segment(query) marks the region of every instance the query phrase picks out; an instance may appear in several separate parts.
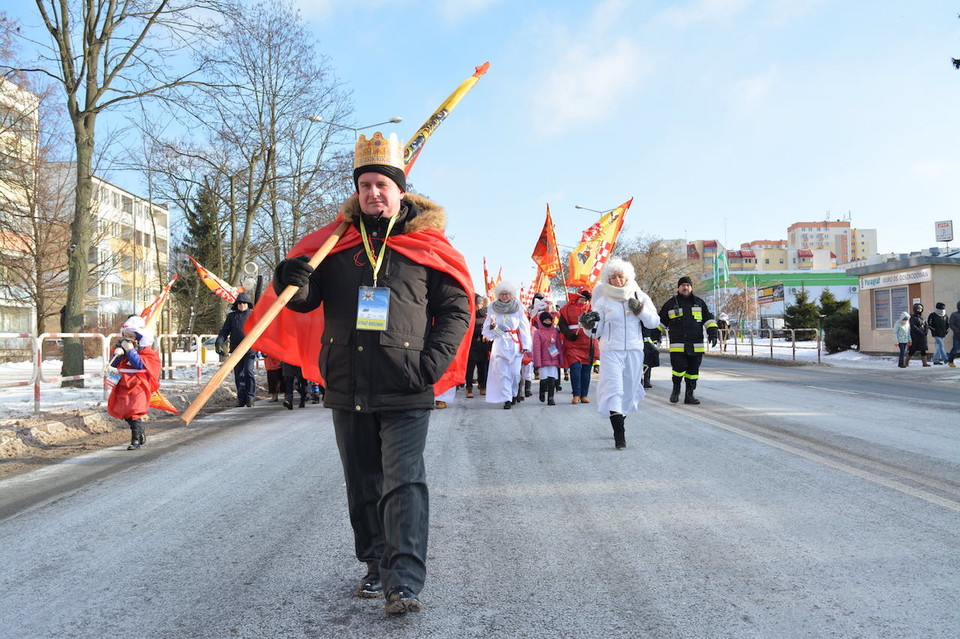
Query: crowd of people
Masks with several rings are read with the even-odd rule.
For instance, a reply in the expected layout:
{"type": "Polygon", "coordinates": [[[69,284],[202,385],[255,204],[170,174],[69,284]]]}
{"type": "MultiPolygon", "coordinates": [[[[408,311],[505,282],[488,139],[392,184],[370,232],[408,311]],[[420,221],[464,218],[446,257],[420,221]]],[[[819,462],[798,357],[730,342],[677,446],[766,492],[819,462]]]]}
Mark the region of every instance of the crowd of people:
{"type": "MultiPolygon", "coordinates": [[[[269,396],[289,410],[310,400],[330,409],[342,469],[355,555],[365,571],[352,594],[362,598],[383,598],[385,613],[396,615],[421,611],[419,596],[425,582],[430,501],[423,453],[431,414],[452,402],[462,383],[465,401],[474,398],[474,387],[486,402],[510,410],[535,394],[546,406],[555,406],[564,384],[569,384],[571,405],[595,404],[602,419],[610,422],[617,451],[626,448],[626,418],[636,413],[651,383],[651,369],[660,365],[659,343],[667,339],[672,383],[669,402],[698,406],[696,391],[706,341],[715,346],[730,324],[724,315],[717,322],[704,300],[694,294],[690,277],[680,277],[674,294],[658,308],[638,283],[632,264],[616,257],[608,260],[595,287],[568,294],[562,304],[538,293],[529,307],[522,307],[516,287],[502,280],[489,300],[475,293],[465,261],[445,236],[446,212],[435,202],[407,191],[402,148],[395,136],[358,136],[352,178],[357,192],[343,204],[339,220],[305,237],[275,269],[271,295],[296,288],[282,312],[260,339],[272,344],[273,355],[297,352],[293,363],[268,355],[264,360],[269,396]],[[314,267],[309,257],[329,245],[329,253],[314,267]],[[599,373],[595,398],[590,395],[592,376],[599,373]]],[[[160,364],[143,319],[132,315],[122,328],[113,364],[122,376],[110,398],[109,413],[131,425],[131,450],[143,446],[145,439],[141,420],[158,385],[160,364]]],[[[926,332],[934,336],[934,364],[954,361],[960,342],[960,302],[947,321],[943,304],[926,320],[919,304],[899,322],[896,333],[904,367],[917,352],[927,367],[926,332]],[[943,339],[949,329],[955,334],[953,348],[946,354],[943,339]]],[[[246,294],[238,295],[215,343],[218,353],[241,350],[247,327],[263,316],[246,294]]],[[[251,348],[233,368],[238,406],[251,407],[256,402],[256,352],[251,348]]]]}

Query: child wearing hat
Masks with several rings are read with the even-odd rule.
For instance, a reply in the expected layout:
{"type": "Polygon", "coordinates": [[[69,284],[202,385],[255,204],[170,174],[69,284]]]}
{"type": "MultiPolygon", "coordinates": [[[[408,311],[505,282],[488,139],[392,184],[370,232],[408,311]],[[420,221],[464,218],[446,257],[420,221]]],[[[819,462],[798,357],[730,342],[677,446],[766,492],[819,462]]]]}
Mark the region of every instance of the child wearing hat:
{"type": "Polygon", "coordinates": [[[540,326],[533,334],[533,363],[539,370],[540,381],[539,388],[539,400],[551,406],[555,405],[554,395],[559,377],[559,370],[563,360],[562,340],[559,331],[555,325],[555,317],[549,311],[544,311],[537,317],[540,326]]]}
{"type": "Polygon", "coordinates": [[[138,315],[130,315],[120,329],[121,337],[114,351],[114,357],[111,366],[117,369],[120,378],[108,397],[107,412],[113,417],[125,420],[131,429],[131,443],[126,450],[138,450],[145,442],[145,434],[141,419],[147,414],[151,395],[158,389],[161,365],[158,353],[152,348],[153,336],[145,326],[144,319],[138,315]]]}

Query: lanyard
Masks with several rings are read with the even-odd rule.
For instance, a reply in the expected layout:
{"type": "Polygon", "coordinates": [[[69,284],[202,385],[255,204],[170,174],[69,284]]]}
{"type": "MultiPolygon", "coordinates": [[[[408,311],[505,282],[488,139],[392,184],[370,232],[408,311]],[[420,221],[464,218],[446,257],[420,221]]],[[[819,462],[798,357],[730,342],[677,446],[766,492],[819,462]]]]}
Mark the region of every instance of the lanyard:
{"type": "Polygon", "coordinates": [[[379,256],[376,256],[369,241],[364,222],[363,217],[360,217],[360,227],[363,244],[373,270],[373,286],[376,287],[378,275],[387,245],[387,239],[398,216],[394,215],[389,221],[379,256]]]}

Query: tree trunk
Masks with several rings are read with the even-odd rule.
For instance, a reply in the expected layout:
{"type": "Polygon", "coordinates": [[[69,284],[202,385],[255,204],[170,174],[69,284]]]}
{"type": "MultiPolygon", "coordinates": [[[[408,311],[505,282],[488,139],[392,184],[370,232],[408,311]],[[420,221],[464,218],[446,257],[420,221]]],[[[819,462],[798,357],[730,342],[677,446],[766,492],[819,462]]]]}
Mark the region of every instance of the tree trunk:
{"type": "MultiPolygon", "coordinates": [[[[68,281],[64,327],[67,332],[83,332],[85,304],[88,286],[88,258],[91,239],[92,161],[94,149],[95,114],[87,114],[74,120],[77,153],[76,168],[75,212],[71,228],[71,243],[68,249],[68,281]]],[[[83,345],[81,339],[65,339],[64,344],[64,355],[61,373],[64,377],[83,374],[84,356],[83,345]]],[[[83,380],[64,381],[62,386],[83,387],[83,380]]]]}

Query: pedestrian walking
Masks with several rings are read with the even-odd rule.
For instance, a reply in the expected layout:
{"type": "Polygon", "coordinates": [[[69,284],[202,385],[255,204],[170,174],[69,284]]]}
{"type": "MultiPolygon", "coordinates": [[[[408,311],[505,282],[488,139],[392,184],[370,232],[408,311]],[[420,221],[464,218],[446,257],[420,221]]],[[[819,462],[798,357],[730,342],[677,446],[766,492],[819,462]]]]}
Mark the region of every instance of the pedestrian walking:
{"type": "Polygon", "coordinates": [[[551,406],[555,405],[555,398],[556,386],[559,379],[559,367],[563,360],[562,338],[555,324],[555,316],[547,311],[543,311],[536,320],[540,327],[533,331],[533,363],[539,370],[539,402],[545,402],[551,406]]]}
{"type": "Polygon", "coordinates": [[[521,370],[524,354],[529,353],[532,348],[532,341],[529,322],[516,297],[516,289],[510,282],[503,281],[495,288],[495,299],[489,306],[482,333],[484,337],[492,342],[491,354],[486,385],[486,403],[502,403],[504,409],[509,409],[524,398],[521,391],[521,370]]]}
{"type": "Polygon", "coordinates": [[[270,396],[270,401],[275,402],[279,401],[278,396],[284,389],[284,383],[282,367],[282,362],[278,359],[268,355],[264,355],[264,366],[267,376],[267,391],[270,396]]]}
{"type": "MultiPolygon", "coordinates": [[[[369,139],[361,135],[355,148],[353,182],[358,192],[340,207],[340,215],[350,226],[327,257],[313,270],[305,256],[282,260],[275,271],[274,288],[278,293],[291,284],[301,287],[286,306],[297,312],[323,312],[324,325],[318,362],[325,386],[324,405],[331,409],[336,439],[343,467],[356,556],[367,568],[355,594],[360,597],[385,597],[384,611],[390,615],[421,611],[419,596],[426,579],[429,500],[424,453],[429,420],[440,383],[455,385],[463,382],[474,310],[472,280],[462,255],[454,249],[445,235],[446,211],[427,198],[406,191],[402,145],[394,134],[385,139],[378,131],[369,139]]],[[[336,222],[303,240],[299,247],[319,247],[337,228],[336,222]]]]}
{"type": "Polygon", "coordinates": [[[948,365],[955,368],[955,361],[957,353],[960,352],[960,300],[956,305],[957,310],[950,315],[948,322],[948,326],[952,334],[952,346],[948,356],[948,365]]]}
{"type": "Polygon", "coordinates": [[[284,397],[283,406],[289,410],[293,410],[294,400],[294,390],[299,394],[299,408],[305,407],[307,395],[307,381],[303,376],[302,367],[285,362],[282,362],[282,371],[284,387],[284,397]]]}
{"type": "Polygon", "coordinates": [[[148,412],[151,396],[159,387],[161,364],[158,353],[152,348],[153,334],[146,329],[144,319],[138,315],[130,315],[120,329],[121,336],[114,349],[114,357],[110,365],[118,371],[119,379],[111,391],[107,403],[107,413],[113,417],[124,420],[129,426],[131,431],[131,443],[126,450],[138,450],[146,441],[142,419],[148,412]]]}
{"type": "Polygon", "coordinates": [[[927,335],[929,328],[923,314],[924,306],[920,303],[913,304],[913,313],[910,317],[910,344],[905,364],[908,365],[912,357],[915,353],[920,353],[923,368],[931,366],[927,360],[927,352],[928,348],[927,335]]]}
{"type": "Polygon", "coordinates": [[[659,314],[661,323],[667,327],[672,373],[673,389],[669,399],[671,403],[678,403],[681,385],[685,385],[684,403],[692,405],[700,404],[694,393],[698,383],[700,367],[705,349],[704,340],[704,330],[706,330],[711,345],[716,346],[718,339],[718,330],[713,316],[704,300],[693,294],[692,279],[686,275],[678,279],[677,293],[661,307],[659,314]]]}
{"type": "Polygon", "coordinates": [[[473,388],[475,383],[481,396],[486,395],[486,383],[488,372],[490,354],[492,343],[483,336],[483,325],[487,315],[487,301],[485,296],[477,294],[475,298],[476,309],[474,326],[467,363],[465,398],[473,398],[473,388]]]}
{"type": "MultiPolygon", "coordinates": [[[[215,350],[221,356],[225,354],[227,343],[231,352],[237,348],[246,335],[245,323],[251,312],[253,305],[246,293],[239,293],[226,318],[215,342],[215,350]]],[[[256,382],[255,369],[256,351],[250,349],[233,368],[238,407],[253,407],[256,397],[256,382]]]]}
{"type": "Polygon", "coordinates": [[[625,418],[636,411],[645,394],[643,387],[644,361],[644,340],[642,326],[653,330],[661,323],[654,303],[635,281],[635,272],[632,264],[619,258],[611,258],[601,271],[600,283],[593,289],[591,305],[592,310],[582,316],[579,323],[593,336],[598,336],[601,345],[600,370],[597,393],[598,412],[611,421],[616,449],[625,449],[625,418]]]}
{"type": "Polygon", "coordinates": [[[910,315],[907,311],[903,311],[895,327],[894,334],[894,338],[899,350],[898,367],[903,368],[907,367],[909,359],[908,350],[910,343],[911,336],[910,325],[910,315]]]}
{"type": "Polygon", "coordinates": [[[937,302],[935,306],[935,311],[928,316],[927,321],[931,335],[934,341],[934,354],[932,360],[933,365],[940,365],[945,364],[948,360],[944,342],[949,330],[948,325],[948,319],[946,315],[945,306],[944,302],[937,302]]]}
{"type": "Polygon", "coordinates": [[[599,347],[595,339],[588,335],[579,324],[579,318],[590,310],[591,291],[583,288],[578,294],[569,294],[568,301],[559,311],[558,328],[563,336],[564,367],[569,369],[569,375],[572,388],[572,404],[589,403],[588,399],[593,365],[599,354],[599,347]]]}

